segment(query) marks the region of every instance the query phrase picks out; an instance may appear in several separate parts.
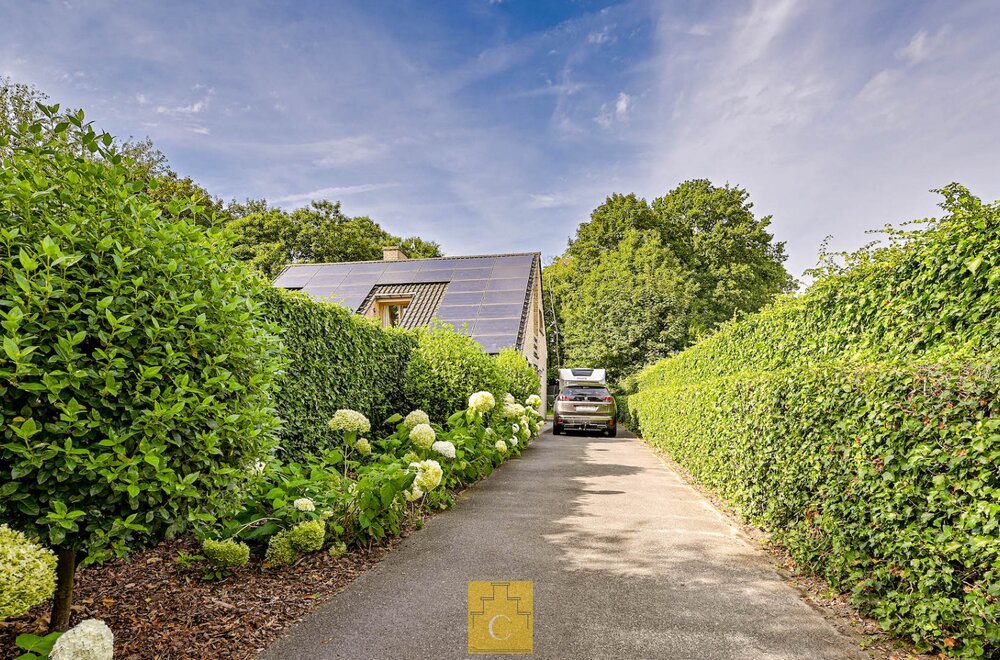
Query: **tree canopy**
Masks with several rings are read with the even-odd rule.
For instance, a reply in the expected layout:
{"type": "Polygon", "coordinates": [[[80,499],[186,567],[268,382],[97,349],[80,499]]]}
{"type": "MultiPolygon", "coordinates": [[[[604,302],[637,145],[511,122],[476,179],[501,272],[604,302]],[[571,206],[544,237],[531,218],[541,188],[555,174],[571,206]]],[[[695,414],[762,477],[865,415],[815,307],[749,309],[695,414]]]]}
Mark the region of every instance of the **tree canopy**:
{"type": "Polygon", "coordinates": [[[633,194],[614,194],[592,212],[589,222],[581,224],[564,254],[544,269],[545,285],[550,300],[547,308],[550,366],[598,366],[608,368],[614,378],[624,378],[647,363],[681,349],[735,315],[759,310],[778,294],[794,289],[795,283],[784,268],[785,247],[768,232],[771,216],[755,218],[746,189],[728,185],[719,187],[704,179],[687,181],[651,203],[633,194]]]}
{"type": "Polygon", "coordinates": [[[409,256],[417,258],[442,256],[439,245],[416,237],[401,239],[390,234],[367,216],[350,217],[342,213],[340,202],[314,201],[309,206],[290,212],[258,203],[247,206],[249,212],[230,220],[226,226],[236,234],[236,256],[270,277],[274,277],[283,265],[291,263],[329,262],[376,260],[382,258],[382,246],[400,245],[409,256]]]}

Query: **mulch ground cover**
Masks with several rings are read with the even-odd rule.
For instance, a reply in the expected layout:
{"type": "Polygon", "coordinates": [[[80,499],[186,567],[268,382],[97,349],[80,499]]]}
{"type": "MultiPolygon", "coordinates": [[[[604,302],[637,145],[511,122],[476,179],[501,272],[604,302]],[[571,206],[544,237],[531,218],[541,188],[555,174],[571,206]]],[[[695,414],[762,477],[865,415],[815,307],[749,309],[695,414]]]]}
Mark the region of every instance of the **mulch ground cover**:
{"type": "MultiPolygon", "coordinates": [[[[402,540],[400,536],[370,548],[354,549],[337,558],[325,552],[313,553],[288,568],[264,568],[257,559],[222,581],[207,582],[202,577],[206,564],[184,569],[176,561],[179,551],[198,555],[199,547],[189,540],[166,542],[125,559],[80,569],[77,574],[73,624],[90,617],[104,620],[115,634],[115,658],[251,658],[280,635],[281,631],[352,582],[358,576],[375,565],[402,540]]],[[[48,604],[36,607],[25,617],[0,622],[0,659],[7,660],[21,654],[14,646],[15,636],[24,633],[44,634],[48,620],[48,604]]]]}

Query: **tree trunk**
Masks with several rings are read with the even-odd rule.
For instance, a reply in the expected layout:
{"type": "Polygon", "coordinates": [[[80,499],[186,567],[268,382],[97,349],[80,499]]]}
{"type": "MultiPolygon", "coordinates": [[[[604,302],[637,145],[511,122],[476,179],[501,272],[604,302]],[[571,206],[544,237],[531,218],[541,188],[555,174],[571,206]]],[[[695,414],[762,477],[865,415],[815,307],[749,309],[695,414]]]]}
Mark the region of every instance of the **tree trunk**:
{"type": "Polygon", "coordinates": [[[65,632],[69,627],[73,597],[76,562],[76,550],[60,547],[57,551],[57,585],[54,597],[49,627],[50,632],[65,632]]]}

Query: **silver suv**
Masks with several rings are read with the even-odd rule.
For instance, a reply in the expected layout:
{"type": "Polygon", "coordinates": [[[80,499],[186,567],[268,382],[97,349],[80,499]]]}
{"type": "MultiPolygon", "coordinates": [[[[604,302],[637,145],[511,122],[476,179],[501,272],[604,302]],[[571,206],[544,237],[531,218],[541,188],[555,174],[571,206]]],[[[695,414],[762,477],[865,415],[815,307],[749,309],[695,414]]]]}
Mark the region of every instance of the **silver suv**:
{"type": "Polygon", "coordinates": [[[558,436],[568,430],[599,431],[610,437],[617,436],[616,405],[613,397],[604,386],[571,385],[564,388],[555,401],[553,433],[558,436]]]}

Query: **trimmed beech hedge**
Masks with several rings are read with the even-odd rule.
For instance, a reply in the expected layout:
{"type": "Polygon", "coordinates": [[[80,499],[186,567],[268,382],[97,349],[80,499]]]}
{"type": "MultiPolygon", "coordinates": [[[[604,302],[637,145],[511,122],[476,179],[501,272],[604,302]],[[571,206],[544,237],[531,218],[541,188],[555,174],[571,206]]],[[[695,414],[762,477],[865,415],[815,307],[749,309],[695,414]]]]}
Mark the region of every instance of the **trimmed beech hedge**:
{"type": "Polygon", "coordinates": [[[638,392],[629,398],[629,409],[648,441],[665,449],[697,478],[734,505],[742,515],[771,532],[802,565],[823,576],[894,633],[907,635],[922,647],[968,658],[1000,654],[1000,370],[997,359],[1000,334],[1000,206],[983,204],[957,185],[944,190],[946,216],[887,248],[852,254],[845,266],[828,270],[808,292],[729,326],[691,349],[650,367],[637,377],[638,392]]]}
{"type": "Polygon", "coordinates": [[[416,339],[412,333],[384,329],[335,304],[314,301],[306,294],[274,288],[265,292],[263,301],[267,317],[279,325],[289,362],[274,404],[283,423],[279,435],[281,448],[293,455],[318,452],[334,438],[326,424],[339,408],[349,408],[363,413],[376,424],[398,411],[406,409],[404,381],[405,369],[416,346],[416,339]]]}
{"type": "Polygon", "coordinates": [[[334,439],[326,424],[338,409],[349,408],[365,414],[377,427],[394,413],[420,408],[442,425],[455,410],[466,408],[469,394],[485,389],[499,398],[509,391],[521,400],[539,391],[538,375],[521,355],[511,350],[491,358],[476,341],[444,325],[412,331],[388,330],[337,305],[311,299],[307,294],[272,288],[263,294],[265,316],[279,326],[289,363],[274,403],[283,423],[279,434],[281,450],[294,457],[320,452],[334,439]],[[525,384],[533,382],[530,392],[525,384]]]}

